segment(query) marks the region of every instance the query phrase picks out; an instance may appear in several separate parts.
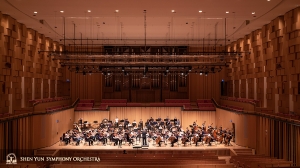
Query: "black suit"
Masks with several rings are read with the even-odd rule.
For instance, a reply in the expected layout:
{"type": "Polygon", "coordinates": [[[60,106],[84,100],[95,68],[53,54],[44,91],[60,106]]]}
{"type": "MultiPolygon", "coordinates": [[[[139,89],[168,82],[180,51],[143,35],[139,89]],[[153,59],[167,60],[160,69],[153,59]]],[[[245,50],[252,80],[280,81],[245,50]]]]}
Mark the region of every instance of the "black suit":
{"type": "Polygon", "coordinates": [[[147,145],[147,141],[146,140],[147,136],[147,132],[145,130],[142,132],[143,144],[143,145],[147,145]]]}

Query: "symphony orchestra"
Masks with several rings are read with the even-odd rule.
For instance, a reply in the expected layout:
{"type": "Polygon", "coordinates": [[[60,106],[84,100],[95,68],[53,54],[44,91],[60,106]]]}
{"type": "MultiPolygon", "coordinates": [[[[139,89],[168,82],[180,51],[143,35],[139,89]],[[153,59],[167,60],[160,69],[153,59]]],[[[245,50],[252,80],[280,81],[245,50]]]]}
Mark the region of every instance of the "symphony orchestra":
{"type": "Polygon", "coordinates": [[[78,119],[78,123],[74,123],[74,128],[63,134],[60,140],[67,145],[72,143],[74,145],[79,145],[83,143],[90,146],[97,144],[102,144],[103,146],[110,145],[118,146],[118,148],[122,148],[122,144],[135,145],[139,143],[144,146],[151,142],[155,146],[161,147],[163,145],[167,146],[168,142],[172,148],[175,144],[184,146],[191,145],[199,146],[202,145],[211,146],[212,142],[216,144],[223,144],[226,146],[231,146],[230,142],[234,137],[234,130],[222,129],[222,127],[212,127],[213,123],[206,126],[205,120],[201,125],[197,125],[197,121],[195,121],[185,129],[181,127],[179,119],[175,118],[171,120],[169,118],[163,119],[160,118],[156,119],[150,118],[144,123],[141,119],[138,123],[134,120],[131,124],[128,119],[120,120],[116,117],[114,122],[104,119],[99,125],[91,127],[90,123],[82,119],[78,119]]]}

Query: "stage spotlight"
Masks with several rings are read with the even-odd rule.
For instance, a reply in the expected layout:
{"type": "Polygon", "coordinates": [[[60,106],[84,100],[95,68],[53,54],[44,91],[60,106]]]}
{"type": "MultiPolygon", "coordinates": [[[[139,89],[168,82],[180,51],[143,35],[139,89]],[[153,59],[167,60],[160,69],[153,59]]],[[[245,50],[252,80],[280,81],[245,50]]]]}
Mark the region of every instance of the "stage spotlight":
{"type": "Polygon", "coordinates": [[[166,67],[166,72],[169,72],[169,67],[166,67]]]}
{"type": "Polygon", "coordinates": [[[125,67],[122,67],[122,71],[124,72],[125,71],[125,67]]]}
{"type": "Polygon", "coordinates": [[[205,76],[209,75],[208,74],[208,72],[205,72],[205,76]]]}

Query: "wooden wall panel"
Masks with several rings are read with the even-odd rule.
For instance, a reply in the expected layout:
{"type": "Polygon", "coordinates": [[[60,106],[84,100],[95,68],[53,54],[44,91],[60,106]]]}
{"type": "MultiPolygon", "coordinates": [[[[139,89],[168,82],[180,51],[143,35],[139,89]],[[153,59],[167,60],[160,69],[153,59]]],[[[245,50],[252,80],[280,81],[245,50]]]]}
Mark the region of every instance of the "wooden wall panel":
{"type": "Polygon", "coordinates": [[[62,135],[62,134],[68,130],[73,128],[74,118],[74,109],[72,108],[73,109],[69,109],[53,113],[38,115],[33,116],[32,123],[33,121],[34,126],[32,129],[33,133],[32,148],[36,149],[39,148],[50,146],[59,141],[59,139],[62,135]]]}
{"type": "Polygon", "coordinates": [[[110,111],[109,118],[113,120],[117,117],[120,119],[125,119],[126,117],[130,121],[136,120],[138,122],[141,118],[144,122],[151,117],[155,119],[159,117],[163,118],[164,120],[167,116],[168,117],[171,119],[176,117],[177,119],[181,119],[181,108],[179,107],[110,107],[110,111]]]}
{"type": "Polygon", "coordinates": [[[209,74],[208,75],[208,76],[203,75],[199,75],[199,73],[190,73],[189,76],[190,81],[189,82],[190,86],[189,87],[189,95],[190,101],[194,102],[198,99],[208,99],[215,98],[215,100],[219,100],[221,93],[221,82],[223,78],[223,73],[221,72],[217,72],[219,73],[209,74]]]}
{"type": "Polygon", "coordinates": [[[73,102],[76,98],[87,99],[94,99],[96,103],[97,102],[100,102],[102,98],[102,74],[100,73],[93,73],[92,75],[86,74],[88,75],[77,74],[74,72],[69,73],[69,71],[66,76],[67,77],[65,78],[70,80],[70,91],[73,102]]]}
{"type": "Polygon", "coordinates": [[[226,80],[230,85],[229,90],[231,90],[232,82],[234,86],[234,92],[232,95],[235,97],[245,97],[245,89],[248,90],[248,98],[254,98],[254,90],[256,89],[257,99],[261,100],[260,106],[271,109],[275,112],[284,113],[288,113],[291,111],[300,114],[300,100],[298,92],[298,86],[300,70],[299,66],[300,50],[299,46],[300,42],[300,20],[299,22],[300,6],[290,11],[286,12],[284,16],[279,16],[270,21],[270,23],[263,25],[261,29],[255,30],[243,38],[231,43],[227,47],[227,51],[240,51],[244,52],[251,51],[250,53],[236,60],[233,60],[231,65],[226,69],[226,80]],[[256,88],[253,86],[254,78],[256,78],[256,88]],[[238,88],[240,80],[241,82],[240,91],[238,88]],[[266,85],[264,82],[264,78],[266,78],[266,85]]]}

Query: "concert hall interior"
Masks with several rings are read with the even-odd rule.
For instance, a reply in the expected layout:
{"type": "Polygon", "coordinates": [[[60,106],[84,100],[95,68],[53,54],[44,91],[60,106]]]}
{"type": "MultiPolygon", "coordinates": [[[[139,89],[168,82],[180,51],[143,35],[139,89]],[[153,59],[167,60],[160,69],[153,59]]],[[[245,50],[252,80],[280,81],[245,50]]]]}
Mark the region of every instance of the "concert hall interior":
{"type": "Polygon", "coordinates": [[[21,168],[46,167],[56,168],[121,167],[155,167],[160,166],[176,168],[199,167],[206,168],[261,167],[300,167],[300,0],[174,0],[170,1],[152,0],[143,1],[131,0],[76,0],[68,1],[48,0],[0,0],[0,112],[0,167],[21,168]]]}

